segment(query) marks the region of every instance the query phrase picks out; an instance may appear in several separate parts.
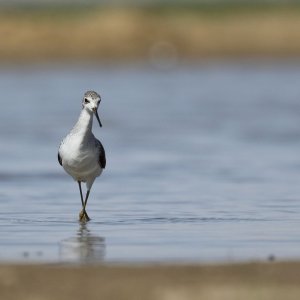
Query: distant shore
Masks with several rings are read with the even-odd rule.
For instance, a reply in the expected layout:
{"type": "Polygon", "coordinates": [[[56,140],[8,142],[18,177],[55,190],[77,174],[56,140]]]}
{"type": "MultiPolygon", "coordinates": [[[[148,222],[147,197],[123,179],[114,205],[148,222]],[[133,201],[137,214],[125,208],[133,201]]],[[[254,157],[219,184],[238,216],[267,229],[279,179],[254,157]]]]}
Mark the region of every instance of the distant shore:
{"type": "Polygon", "coordinates": [[[282,9],[228,9],[224,10],[178,9],[136,9],[100,8],[69,11],[65,10],[4,10],[0,12],[0,62],[28,62],[61,61],[68,62],[93,60],[106,61],[117,61],[143,59],[166,60],[172,61],[184,59],[228,58],[237,57],[270,57],[275,58],[300,57],[300,7],[282,9]]]}
{"type": "Polygon", "coordinates": [[[95,299],[166,300],[194,300],[198,299],[215,300],[236,300],[240,299],[247,300],[265,299],[264,300],[300,299],[300,262],[274,262],[270,263],[257,263],[214,265],[139,265],[126,266],[110,265],[86,266],[54,265],[0,265],[0,298],[8,300],[28,300],[37,299],[41,300],[54,299],[74,300],[85,299],[95,299]]]}

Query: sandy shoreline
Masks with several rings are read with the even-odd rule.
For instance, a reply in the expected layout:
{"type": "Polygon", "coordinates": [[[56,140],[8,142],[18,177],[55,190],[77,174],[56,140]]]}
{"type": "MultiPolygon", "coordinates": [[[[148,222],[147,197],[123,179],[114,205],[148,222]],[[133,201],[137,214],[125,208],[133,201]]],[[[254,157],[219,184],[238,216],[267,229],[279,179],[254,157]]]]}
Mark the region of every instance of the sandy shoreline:
{"type": "Polygon", "coordinates": [[[216,11],[211,12],[187,10],[178,10],[162,12],[156,12],[138,9],[99,9],[76,11],[72,13],[47,11],[1,11],[0,16],[0,62],[48,61],[113,60],[128,60],[152,58],[157,59],[165,58],[171,60],[208,58],[215,57],[291,57],[300,57],[300,9],[291,7],[287,9],[263,10],[248,11],[244,10],[229,10],[224,13],[216,11]]]}
{"type": "Polygon", "coordinates": [[[168,299],[172,300],[195,299],[220,299],[227,300],[241,299],[246,300],[265,299],[300,299],[300,262],[274,262],[272,263],[255,263],[219,265],[166,265],[118,266],[114,265],[84,266],[38,265],[9,265],[1,264],[0,269],[0,298],[5,300],[16,299],[28,300],[37,299],[41,300],[45,299],[129,299],[133,300],[138,299],[168,299]]]}

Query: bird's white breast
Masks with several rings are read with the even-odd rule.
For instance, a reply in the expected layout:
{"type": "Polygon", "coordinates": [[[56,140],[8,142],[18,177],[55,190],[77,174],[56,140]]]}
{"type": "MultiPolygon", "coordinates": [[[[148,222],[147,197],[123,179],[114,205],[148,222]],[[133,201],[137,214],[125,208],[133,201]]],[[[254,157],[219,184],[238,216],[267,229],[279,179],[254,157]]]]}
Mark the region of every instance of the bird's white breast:
{"type": "Polygon", "coordinates": [[[99,154],[96,147],[93,145],[93,141],[87,141],[86,140],[84,144],[82,138],[79,136],[70,135],[65,138],[60,147],[59,153],[62,159],[62,163],[63,167],[67,173],[71,175],[76,181],[81,181],[85,182],[100,175],[102,171],[98,161],[99,159],[99,154]]]}

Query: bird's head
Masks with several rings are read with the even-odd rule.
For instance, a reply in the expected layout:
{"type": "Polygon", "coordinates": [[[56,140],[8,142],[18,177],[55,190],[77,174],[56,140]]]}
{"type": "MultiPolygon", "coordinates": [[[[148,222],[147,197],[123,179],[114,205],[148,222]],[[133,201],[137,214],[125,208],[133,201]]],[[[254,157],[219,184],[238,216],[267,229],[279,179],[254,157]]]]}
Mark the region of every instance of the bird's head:
{"type": "Polygon", "coordinates": [[[100,127],[102,127],[102,124],[99,117],[98,113],[98,109],[101,99],[100,95],[94,91],[86,91],[84,95],[82,104],[83,108],[84,108],[91,112],[95,114],[96,117],[100,127]]]}

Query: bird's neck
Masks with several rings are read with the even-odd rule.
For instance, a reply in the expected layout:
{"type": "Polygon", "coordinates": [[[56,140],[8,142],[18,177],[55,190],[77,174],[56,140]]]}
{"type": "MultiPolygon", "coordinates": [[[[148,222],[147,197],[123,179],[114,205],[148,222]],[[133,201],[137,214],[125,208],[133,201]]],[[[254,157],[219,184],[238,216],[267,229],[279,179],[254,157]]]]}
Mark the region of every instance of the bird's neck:
{"type": "Polygon", "coordinates": [[[84,108],[83,108],[81,112],[78,120],[73,129],[75,131],[78,133],[82,133],[84,136],[92,131],[93,117],[93,113],[84,108]]]}

